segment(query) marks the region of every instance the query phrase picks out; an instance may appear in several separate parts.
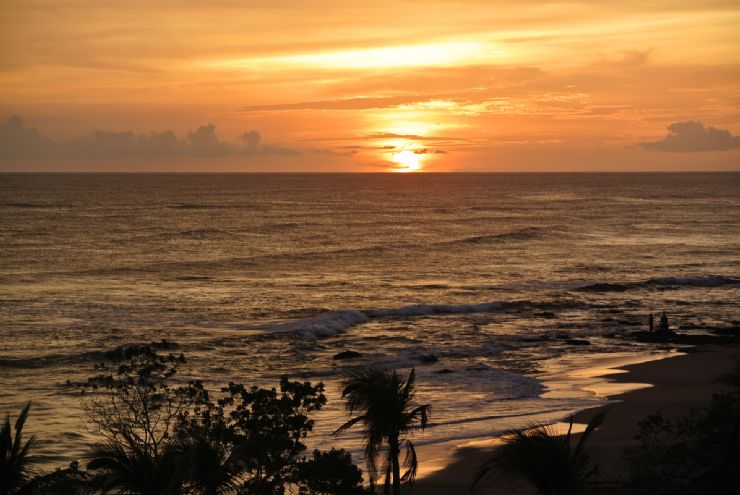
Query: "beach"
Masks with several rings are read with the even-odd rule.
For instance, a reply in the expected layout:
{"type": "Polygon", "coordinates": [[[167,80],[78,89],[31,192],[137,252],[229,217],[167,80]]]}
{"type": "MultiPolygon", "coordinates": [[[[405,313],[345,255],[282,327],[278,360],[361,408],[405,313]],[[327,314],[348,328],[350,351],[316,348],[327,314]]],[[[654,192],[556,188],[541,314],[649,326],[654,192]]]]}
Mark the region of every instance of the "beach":
{"type": "MultiPolygon", "coordinates": [[[[575,423],[585,424],[597,413],[606,409],[608,414],[602,426],[591,435],[588,447],[600,469],[593,481],[603,483],[591,493],[624,493],[621,488],[604,486],[624,479],[626,474],[622,456],[625,447],[633,444],[633,438],[637,432],[637,423],[649,414],[660,411],[668,418],[676,418],[695,408],[700,408],[707,404],[713,394],[726,387],[717,382],[718,378],[730,372],[740,354],[740,345],[715,346],[709,345],[685,349],[683,353],[669,358],[625,366],[620,369],[624,372],[607,375],[615,390],[624,385],[629,391],[610,395],[607,405],[582,411],[575,415],[575,423]]],[[[446,466],[420,478],[411,492],[418,495],[450,495],[468,493],[477,468],[494,454],[497,442],[493,439],[486,442],[474,442],[465,444],[455,449],[446,466]]],[[[522,483],[516,486],[505,485],[505,491],[499,491],[503,487],[481,486],[471,493],[506,493],[527,494],[536,492],[522,483]]]]}

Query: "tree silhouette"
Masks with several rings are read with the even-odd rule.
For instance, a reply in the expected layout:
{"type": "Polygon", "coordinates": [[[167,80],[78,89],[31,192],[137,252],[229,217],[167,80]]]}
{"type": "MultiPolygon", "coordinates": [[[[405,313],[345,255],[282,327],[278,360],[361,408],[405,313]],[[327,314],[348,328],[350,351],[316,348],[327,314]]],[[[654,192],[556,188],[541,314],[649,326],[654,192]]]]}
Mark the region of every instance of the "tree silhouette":
{"type": "Polygon", "coordinates": [[[94,473],[90,484],[99,492],[107,494],[146,495],[177,495],[182,493],[182,479],[184,474],[176,452],[170,448],[160,449],[156,456],[151,450],[146,450],[134,445],[129,445],[107,441],[93,446],[86,455],[88,461],[87,468],[94,473]]]}
{"type": "Polygon", "coordinates": [[[406,379],[395,370],[391,371],[380,367],[362,367],[349,372],[343,383],[344,387],[342,395],[346,400],[346,408],[350,415],[360,413],[335,430],[335,435],[362,423],[365,442],[365,457],[372,488],[378,475],[377,457],[384,443],[386,447],[382,470],[385,475],[384,494],[389,495],[392,483],[394,495],[400,495],[401,482],[412,484],[416,476],[418,465],[418,460],[413,443],[404,437],[417,428],[423,429],[427,426],[431,405],[427,404],[419,406],[415,406],[415,370],[411,370],[406,379]],[[401,476],[400,456],[402,448],[405,448],[404,473],[401,476]]]}
{"type": "Polygon", "coordinates": [[[0,495],[8,495],[18,493],[22,493],[35,471],[33,465],[35,461],[31,455],[36,445],[36,439],[32,435],[24,444],[23,437],[23,430],[32,404],[28,402],[19,415],[11,429],[10,414],[7,414],[0,430],[0,495]]]}
{"type": "Polygon", "coordinates": [[[513,430],[504,438],[504,443],[492,458],[482,465],[473,484],[474,487],[485,480],[490,480],[496,473],[500,476],[493,481],[498,481],[510,474],[518,475],[532,483],[544,495],[574,495],[582,489],[586,482],[597,470],[585,448],[588,438],[603,422],[607,412],[601,412],[593,417],[573,448],[571,438],[573,418],[571,418],[567,434],[563,436],[559,435],[551,425],[536,423],[525,429],[513,430]]]}

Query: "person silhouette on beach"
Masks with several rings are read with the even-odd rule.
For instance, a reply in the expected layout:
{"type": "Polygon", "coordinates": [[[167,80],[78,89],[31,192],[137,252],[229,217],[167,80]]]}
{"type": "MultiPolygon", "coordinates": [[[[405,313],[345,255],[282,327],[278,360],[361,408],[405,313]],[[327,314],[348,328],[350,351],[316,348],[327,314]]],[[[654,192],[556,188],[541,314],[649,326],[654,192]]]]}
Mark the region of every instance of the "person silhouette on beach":
{"type": "Polygon", "coordinates": [[[668,319],[665,312],[663,312],[660,321],[659,329],[659,333],[668,333],[670,332],[669,328],[668,319]]]}
{"type": "Polygon", "coordinates": [[[649,332],[652,334],[654,331],[654,317],[653,313],[650,313],[649,320],[649,332]]]}

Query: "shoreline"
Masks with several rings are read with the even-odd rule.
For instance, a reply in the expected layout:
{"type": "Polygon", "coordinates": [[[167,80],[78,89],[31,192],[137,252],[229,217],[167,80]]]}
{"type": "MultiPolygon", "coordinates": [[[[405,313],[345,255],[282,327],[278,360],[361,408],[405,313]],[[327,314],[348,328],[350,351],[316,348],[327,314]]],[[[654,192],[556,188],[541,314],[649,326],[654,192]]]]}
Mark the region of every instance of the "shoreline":
{"type": "MultiPolygon", "coordinates": [[[[714,382],[718,377],[730,371],[740,353],[740,345],[706,345],[666,354],[661,358],[655,358],[598,369],[600,373],[592,374],[593,366],[579,370],[606,385],[593,392],[599,396],[603,396],[608,403],[576,412],[574,416],[574,429],[588,422],[598,412],[608,409],[609,413],[602,426],[593,433],[587,446],[599,468],[598,480],[617,480],[625,478],[622,450],[632,442],[639,421],[649,414],[661,410],[668,417],[680,416],[693,407],[702,407],[721,386],[714,382]]],[[[492,488],[487,485],[470,493],[470,485],[477,467],[493,455],[500,438],[491,438],[447,445],[447,459],[431,457],[431,468],[424,469],[410,493],[421,495],[452,495],[489,492],[492,488]]],[[[518,493],[533,493],[524,485],[518,493]]],[[[420,452],[422,467],[425,462],[424,452],[420,452]]]]}

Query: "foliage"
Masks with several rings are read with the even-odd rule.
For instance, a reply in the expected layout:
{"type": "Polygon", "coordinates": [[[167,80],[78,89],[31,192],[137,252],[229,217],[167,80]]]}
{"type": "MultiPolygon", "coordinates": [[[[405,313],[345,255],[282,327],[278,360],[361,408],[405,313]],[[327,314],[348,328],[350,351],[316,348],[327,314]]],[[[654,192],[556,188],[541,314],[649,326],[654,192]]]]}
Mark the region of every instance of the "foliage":
{"type": "Polygon", "coordinates": [[[33,478],[31,451],[36,443],[33,437],[23,444],[22,432],[30,407],[26,406],[15,423],[15,435],[7,416],[0,434],[0,495],[80,495],[87,493],[126,495],[283,495],[287,491],[304,495],[359,495],[367,493],[362,484],[362,474],[345,450],[314,451],[312,456],[306,456],[306,439],[315,424],[309,415],[326,404],[323,384],[293,382],[281,377],[279,389],[252,387],[231,383],[222,389],[214,401],[201,382],[192,382],[184,387],[172,387],[170,382],[185,359],[182,355],[158,355],[156,345],[126,347],[104,355],[110,362],[95,366],[98,373],[83,383],[83,403],[90,423],[103,439],[89,448],[85,456],[88,471],[80,470],[76,462],[66,469],[33,478]]]}
{"type": "Polygon", "coordinates": [[[737,360],[731,372],[725,375],[718,380],[728,385],[735,387],[740,388],[740,360],[737,360]]]}
{"type": "Polygon", "coordinates": [[[151,450],[148,451],[135,445],[108,441],[95,445],[87,452],[88,461],[87,468],[94,473],[91,484],[94,488],[102,493],[108,493],[138,495],[176,495],[181,493],[182,477],[178,455],[169,447],[161,448],[156,456],[151,450]]]}
{"type": "Polygon", "coordinates": [[[326,453],[314,449],[313,457],[301,462],[297,466],[295,474],[295,482],[299,486],[299,495],[369,495],[369,491],[362,486],[362,471],[352,463],[351,455],[342,449],[332,449],[326,453]]]}
{"type": "Polygon", "coordinates": [[[385,473],[384,493],[388,495],[392,482],[394,494],[399,495],[401,482],[411,484],[415,480],[418,465],[418,461],[413,443],[404,437],[417,428],[424,429],[427,425],[431,408],[430,404],[415,406],[415,370],[411,370],[406,379],[395,370],[391,371],[381,367],[361,367],[349,372],[344,381],[343,396],[346,400],[346,408],[350,415],[360,413],[336,430],[335,434],[342,432],[362,422],[365,442],[365,457],[372,488],[378,476],[377,458],[385,442],[386,448],[381,472],[385,473]],[[405,447],[404,474],[400,474],[400,455],[402,446],[405,447]]]}
{"type": "Polygon", "coordinates": [[[76,461],[72,461],[67,469],[57,469],[51,473],[38,476],[29,482],[30,493],[42,495],[79,495],[87,492],[88,483],[90,479],[89,474],[84,471],[79,469],[79,463],[76,461]]]}
{"type": "Polygon", "coordinates": [[[180,390],[170,388],[169,381],[176,373],[179,366],[185,362],[183,354],[160,356],[152,346],[137,346],[123,355],[125,359],[113,371],[105,362],[96,367],[101,373],[88,379],[83,385],[84,396],[83,403],[88,418],[94,427],[109,443],[123,446],[125,450],[156,459],[162,454],[162,448],[168,439],[175,421],[186,404],[180,390]]]}
{"type": "Polygon", "coordinates": [[[326,402],[321,383],[314,386],[309,383],[292,382],[283,376],[280,383],[280,390],[251,387],[233,383],[222,389],[222,396],[214,403],[201,383],[193,381],[188,389],[188,395],[195,405],[192,411],[186,411],[181,414],[176,433],[182,445],[192,445],[191,465],[194,472],[209,472],[214,476],[218,475],[222,481],[210,480],[209,487],[221,483],[228,487],[238,482],[240,487],[250,493],[270,495],[284,493],[286,484],[291,481],[295,465],[306,448],[303,441],[313,428],[313,423],[308,414],[321,408],[326,402]],[[205,470],[204,463],[211,466],[205,470]]]}
{"type": "Polygon", "coordinates": [[[235,493],[243,479],[242,473],[244,469],[241,460],[241,450],[237,447],[233,447],[212,437],[205,428],[189,429],[190,436],[179,440],[176,447],[180,453],[181,466],[186,472],[185,484],[189,493],[208,495],[215,495],[235,493]]]}
{"type": "Polygon", "coordinates": [[[631,483],[636,487],[654,493],[684,493],[688,494],[719,493],[728,493],[730,489],[740,487],[740,395],[726,392],[715,394],[707,407],[692,411],[678,420],[667,419],[659,412],[649,416],[638,424],[639,432],[636,438],[638,445],[626,450],[625,457],[628,465],[631,483]]]}
{"type": "Polygon", "coordinates": [[[552,426],[536,423],[525,429],[513,430],[504,438],[504,442],[493,458],[482,465],[474,482],[474,486],[485,480],[490,480],[496,473],[500,476],[492,481],[497,482],[511,474],[520,476],[530,482],[543,495],[569,495],[578,493],[597,470],[585,448],[588,438],[603,422],[606,412],[594,415],[574,447],[572,445],[572,417],[566,436],[559,435],[552,426]]]}
{"type": "Polygon", "coordinates": [[[36,444],[35,436],[31,436],[27,441],[23,442],[23,430],[31,408],[30,401],[21,411],[12,428],[9,414],[7,414],[0,430],[0,495],[6,495],[22,493],[27,489],[28,482],[34,473],[33,465],[35,461],[32,454],[36,444]]]}

